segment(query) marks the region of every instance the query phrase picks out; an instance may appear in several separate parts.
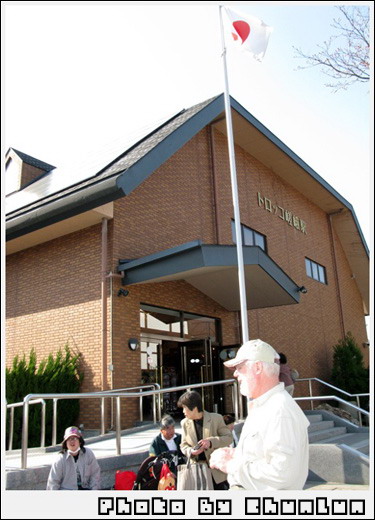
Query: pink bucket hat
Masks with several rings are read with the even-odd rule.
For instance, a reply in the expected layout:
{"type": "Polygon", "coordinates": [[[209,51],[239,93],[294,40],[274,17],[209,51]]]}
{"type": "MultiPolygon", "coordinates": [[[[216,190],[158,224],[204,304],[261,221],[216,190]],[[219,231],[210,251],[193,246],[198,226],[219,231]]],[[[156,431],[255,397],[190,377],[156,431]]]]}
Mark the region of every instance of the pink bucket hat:
{"type": "Polygon", "coordinates": [[[74,436],[78,438],[82,438],[82,435],[79,429],[79,428],[72,426],[74,427],[70,427],[66,428],[64,435],[63,442],[69,438],[70,437],[74,436]]]}

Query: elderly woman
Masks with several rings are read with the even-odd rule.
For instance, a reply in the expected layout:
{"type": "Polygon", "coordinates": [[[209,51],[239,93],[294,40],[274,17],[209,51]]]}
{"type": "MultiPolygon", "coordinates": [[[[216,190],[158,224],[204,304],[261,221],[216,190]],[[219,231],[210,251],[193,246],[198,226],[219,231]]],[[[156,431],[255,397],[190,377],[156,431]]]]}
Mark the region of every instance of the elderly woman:
{"type": "MultiPolygon", "coordinates": [[[[218,448],[229,446],[233,440],[231,432],[221,415],[216,413],[210,413],[204,410],[201,395],[195,391],[188,391],[181,396],[178,402],[178,406],[183,408],[185,418],[181,423],[183,431],[182,435],[181,450],[187,457],[192,456],[195,462],[209,464],[211,454],[218,448]]],[[[217,469],[211,469],[214,490],[224,490],[228,489],[227,474],[217,469]]]]}
{"type": "Polygon", "coordinates": [[[160,432],[153,440],[149,448],[149,456],[157,456],[164,452],[169,451],[177,451],[179,456],[183,458],[183,454],[180,450],[181,439],[181,435],[175,432],[175,421],[171,416],[167,415],[161,419],[160,424],[160,432]]]}
{"type": "Polygon", "coordinates": [[[61,450],[58,455],[57,459],[53,464],[50,471],[47,483],[47,490],[95,490],[100,489],[100,468],[93,452],[88,448],[84,447],[85,442],[80,431],[76,426],[66,428],[61,450]]]}

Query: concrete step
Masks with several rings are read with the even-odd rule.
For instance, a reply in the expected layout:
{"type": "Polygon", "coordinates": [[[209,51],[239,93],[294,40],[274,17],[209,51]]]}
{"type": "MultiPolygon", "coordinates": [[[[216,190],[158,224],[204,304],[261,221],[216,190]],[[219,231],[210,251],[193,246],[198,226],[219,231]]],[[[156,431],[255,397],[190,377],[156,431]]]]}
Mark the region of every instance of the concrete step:
{"type": "Polygon", "coordinates": [[[344,484],[369,485],[369,457],[352,448],[344,444],[325,444],[310,444],[309,449],[309,469],[308,480],[327,482],[335,482],[344,484]]]}
{"type": "Polygon", "coordinates": [[[364,446],[369,443],[369,435],[362,433],[345,433],[339,435],[333,436],[328,439],[324,440],[323,444],[345,444],[354,447],[358,444],[360,446],[364,446]]]}
{"type": "Polygon", "coordinates": [[[329,440],[325,441],[325,443],[330,444],[345,445],[359,452],[358,454],[369,455],[369,438],[368,434],[364,433],[348,433],[343,435],[333,438],[329,440]]]}
{"type": "Polygon", "coordinates": [[[353,448],[362,453],[365,455],[369,456],[369,441],[368,439],[365,441],[360,442],[362,443],[352,445],[353,448]]]}
{"type": "Polygon", "coordinates": [[[306,416],[310,422],[309,433],[309,473],[308,480],[315,481],[340,483],[344,485],[369,485],[369,428],[362,428],[328,411],[314,412],[306,412],[306,416]]]}
{"type": "Polygon", "coordinates": [[[330,428],[334,428],[335,424],[334,425],[334,421],[325,421],[321,420],[323,421],[318,421],[311,423],[308,429],[308,432],[311,433],[311,432],[325,430],[330,428]]]}
{"type": "Polygon", "coordinates": [[[322,442],[326,443],[328,439],[334,438],[344,434],[348,432],[347,431],[346,427],[330,427],[322,430],[314,431],[310,433],[309,434],[309,442],[311,443],[315,443],[322,442]]]}
{"type": "Polygon", "coordinates": [[[99,436],[100,434],[100,430],[98,429],[89,429],[87,430],[81,429],[83,435],[85,439],[99,436]]]}
{"type": "Polygon", "coordinates": [[[314,423],[318,422],[323,421],[323,416],[319,414],[315,414],[317,415],[306,415],[306,416],[310,423],[314,423]]]}

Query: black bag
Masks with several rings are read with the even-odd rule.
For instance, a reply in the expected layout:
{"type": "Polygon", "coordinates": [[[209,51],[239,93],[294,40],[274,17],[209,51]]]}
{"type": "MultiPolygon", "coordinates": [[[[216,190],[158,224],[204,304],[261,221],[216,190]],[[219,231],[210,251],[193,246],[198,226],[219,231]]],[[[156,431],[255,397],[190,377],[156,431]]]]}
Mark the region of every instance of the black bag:
{"type": "Polygon", "coordinates": [[[179,462],[179,459],[177,451],[166,451],[157,456],[150,456],[143,461],[138,471],[133,490],[157,490],[159,482],[161,470],[162,470],[163,464],[167,464],[173,473],[177,474],[177,466],[179,462]]]}

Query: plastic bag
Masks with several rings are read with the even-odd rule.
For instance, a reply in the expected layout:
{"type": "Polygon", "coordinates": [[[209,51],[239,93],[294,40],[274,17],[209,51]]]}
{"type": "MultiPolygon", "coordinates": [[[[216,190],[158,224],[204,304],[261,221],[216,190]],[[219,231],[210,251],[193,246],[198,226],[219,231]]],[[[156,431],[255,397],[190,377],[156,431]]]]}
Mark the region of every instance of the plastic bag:
{"type": "Polygon", "coordinates": [[[117,490],[132,490],[137,476],[135,472],[131,471],[123,471],[119,470],[116,472],[115,479],[115,484],[114,489],[117,490]]]}
{"type": "Polygon", "coordinates": [[[176,477],[171,471],[168,465],[169,464],[164,463],[161,470],[159,482],[158,486],[158,490],[176,490],[176,477]]]}

